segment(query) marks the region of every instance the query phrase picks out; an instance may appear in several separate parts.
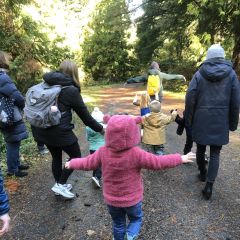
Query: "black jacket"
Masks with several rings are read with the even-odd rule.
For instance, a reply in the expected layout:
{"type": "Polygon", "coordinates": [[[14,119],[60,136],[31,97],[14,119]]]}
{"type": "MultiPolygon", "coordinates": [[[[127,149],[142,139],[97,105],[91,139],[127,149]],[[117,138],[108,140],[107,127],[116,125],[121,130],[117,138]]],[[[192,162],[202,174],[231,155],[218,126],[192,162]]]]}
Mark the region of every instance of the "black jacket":
{"type": "Polygon", "coordinates": [[[239,82],[230,62],[227,61],[222,58],[213,58],[204,62],[191,81],[186,95],[185,118],[185,125],[192,128],[192,133],[193,141],[199,144],[206,145],[215,145],[219,146],[227,144],[229,141],[229,130],[233,131],[237,129],[239,117],[239,99],[240,97],[239,82]]]}
{"type": "Polygon", "coordinates": [[[42,142],[48,145],[57,147],[61,147],[70,145],[74,143],[78,140],[73,131],[74,126],[72,123],[72,114],[71,110],[75,111],[79,117],[80,117],[84,124],[88,126],[97,132],[102,132],[103,126],[93,119],[84,103],[82,98],[80,94],[80,90],[74,83],[73,78],[60,72],[50,72],[43,76],[44,81],[51,85],[60,85],[67,88],[62,89],[58,98],[58,107],[62,114],[61,120],[59,125],[44,129],[32,127],[34,137],[36,141],[42,142]]]}

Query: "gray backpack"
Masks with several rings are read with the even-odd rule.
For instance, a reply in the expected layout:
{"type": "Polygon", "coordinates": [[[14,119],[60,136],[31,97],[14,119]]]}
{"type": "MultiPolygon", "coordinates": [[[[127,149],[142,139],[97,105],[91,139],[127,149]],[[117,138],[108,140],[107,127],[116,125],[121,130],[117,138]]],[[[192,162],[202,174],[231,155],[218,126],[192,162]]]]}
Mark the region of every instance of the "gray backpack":
{"type": "Polygon", "coordinates": [[[57,110],[53,112],[51,110],[52,105],[53,106],[57,106],[57,100],[62,88],[61,86],[57,85],[55,85],[51,86],[44,82],[41,83],[36,85],[35,85],[28,89],[27,93],[26,94],[26,100],[25,104],[24,113],[26,120],[33,126],[40,128],[46,128],[57,125],[60,123],[61,115],[61,113],[57,107],[57,110]]]}

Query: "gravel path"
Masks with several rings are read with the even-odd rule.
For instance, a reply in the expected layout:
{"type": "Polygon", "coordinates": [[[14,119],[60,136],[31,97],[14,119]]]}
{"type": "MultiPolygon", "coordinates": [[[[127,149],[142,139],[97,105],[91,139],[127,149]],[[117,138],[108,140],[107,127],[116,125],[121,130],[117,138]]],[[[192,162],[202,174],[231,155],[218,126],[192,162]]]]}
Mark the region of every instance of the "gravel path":
{"type": "MultiPolygon", "coordinates": [[[[143,171],[145,190],[143,207],[144,215],[143,227],[139,239],[148,240],[240,240],[240,193],[239,188],[240,172],[239,165],[240,161],[239,152],[240,145],[239,132],[231,133],[231,143],[223,148],[221,156],[221,165],[214,189],[212,198],[209,202],[202,199],[201,192],[204,184],[197,180],[197,168],[196,163],[162,171],[143,171]]],[[[54,182],[51,172],[50,156],[42,158],[30,172],[29,177],[19,180],[20,186],[16,192],[10,193],[10,197],[12,225],[12,231],[3,239],[36,240],[59,240],[63,239],[74,240],[111,240],[111,221],[103,201],[101,190],[95,189],[91,181],[91,172],[75,171],[68,181],[73,184],[73,191],[78,196],[72,201],[67,201],[54,195],[50,190],[54,182]]],[[[118,112],[138,113],[138,109],[131,103],[136,90],[142,90],[142,86],[133,86],[125,88],[118,85],[94,94],[103,99],[99,107],[105,111],[111,108],[118,112]]],[[[182,152],[185,136],[176,136],[176,124],[172,123],[167,130],[167,140],[166,149],[168,153],[182,152]]],[[[163,109],[166,113],[173,108],[178,108],[181,114],[183,106],[183,100],[177,100],[165,95],[163,109]]],[[[84,136],[84,128],[79,141],[84,156],[88,153],[88,146],[84,136]]]]}

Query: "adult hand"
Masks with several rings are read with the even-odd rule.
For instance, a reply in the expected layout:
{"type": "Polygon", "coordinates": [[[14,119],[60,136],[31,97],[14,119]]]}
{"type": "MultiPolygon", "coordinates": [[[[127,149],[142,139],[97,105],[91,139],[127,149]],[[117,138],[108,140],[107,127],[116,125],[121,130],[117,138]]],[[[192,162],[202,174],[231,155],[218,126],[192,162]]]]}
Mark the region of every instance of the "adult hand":
{"type": "Polygon", "coordinates": [[[186,79],[183,75],[183,81],[187,82],[186,81],[186,79]]]}
{"type": "Polygon", "coordinates": [[[1,216],[0,215],[0,219],[3,223],[2,228],[0,230],[0,236],[2,236],[7,232],[9,231],[10,225],[10,218],[8,214],[9,213],[5,214],[1,216]]]}
{"type": "Polygon", "coordinates": [[[192,163],[194,159],[195,161],[196,157],[196,154],[191,152],[190,151],[187,155],[183,155],[181,156],[182,160],[182,163],[192,163]]]}

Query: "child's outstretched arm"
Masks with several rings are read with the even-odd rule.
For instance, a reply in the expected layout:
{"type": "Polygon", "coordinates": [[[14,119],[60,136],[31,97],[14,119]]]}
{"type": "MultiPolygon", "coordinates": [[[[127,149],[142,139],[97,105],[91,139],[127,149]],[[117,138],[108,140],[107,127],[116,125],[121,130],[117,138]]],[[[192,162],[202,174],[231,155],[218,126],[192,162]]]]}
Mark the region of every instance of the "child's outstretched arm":
{"type": "Polygon", "coordinates": [[[139,155],[138,162],[139,160],[139,166],[140,168],[151,169],[155,170],[164,169],[168,168],[175,167],[183,163],[188,163],[193,162],[193,161],[196,157],[197,156],[193,153],[188,153],[187,155],[173,154],[166,155],[162,156],[157,156],[153,154],[147,152],[143,150],[140,150],[139,155]]]}
{"type": "Polygon", "coordinates": [[[65,163],[65,167],[68,169],[86,170],[93,170],[100,166],[101,165],[100,150],[100,149],[98,150],[92,154],[88,155],[87,157],[79,158],[75,158],[65,163]]]}

